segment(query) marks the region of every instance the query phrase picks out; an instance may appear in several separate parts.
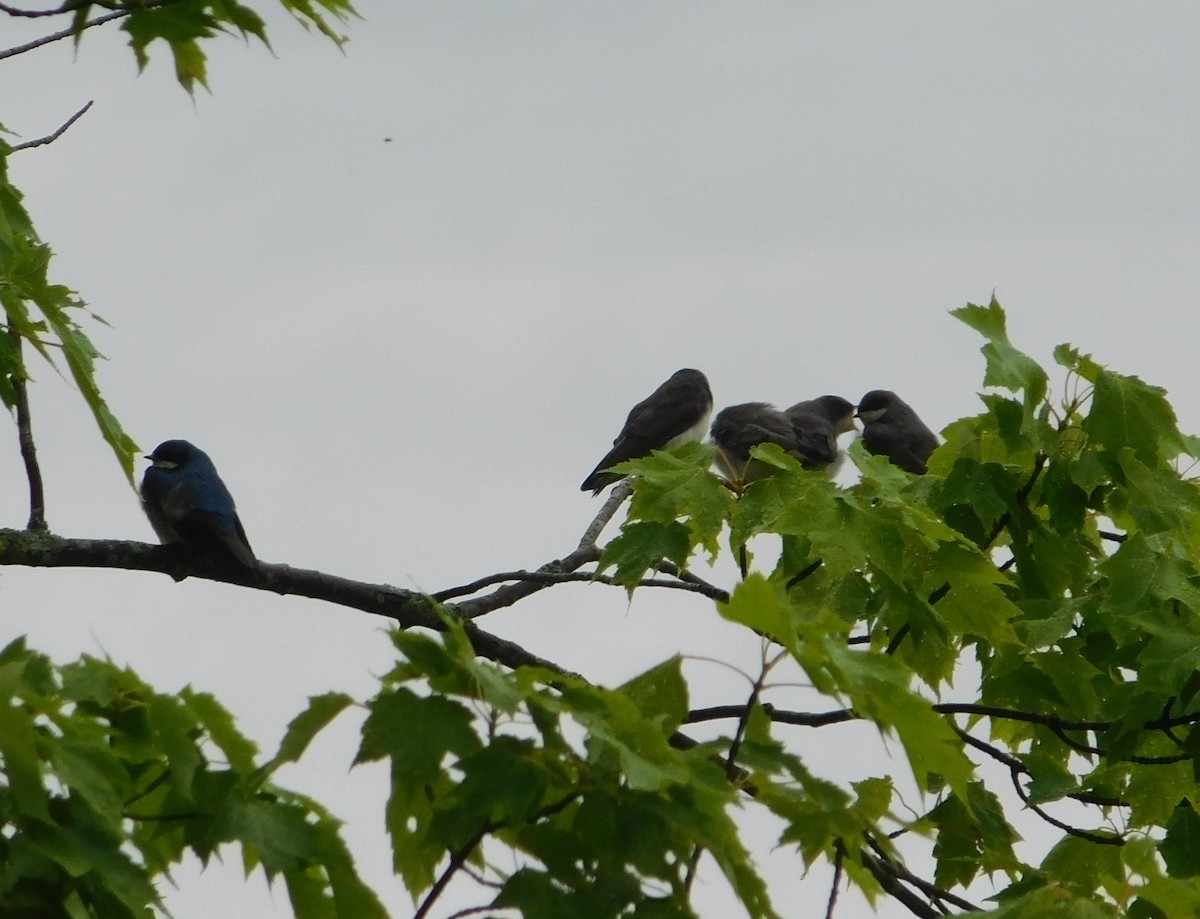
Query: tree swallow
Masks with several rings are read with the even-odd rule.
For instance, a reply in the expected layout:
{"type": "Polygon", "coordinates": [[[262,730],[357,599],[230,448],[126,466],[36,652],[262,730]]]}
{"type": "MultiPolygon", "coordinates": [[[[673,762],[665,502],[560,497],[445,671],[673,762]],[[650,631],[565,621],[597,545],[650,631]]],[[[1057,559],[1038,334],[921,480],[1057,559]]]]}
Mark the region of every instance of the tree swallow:
{"type": "Polygon", "coordinates": [[[912,408],[892,391],[874,390],[863,396],[857,408],[857,415],[864,423],[862,439],[867,450],[873,454],[885,456],[894,464],[912,473],[923,474],[927,471],[926,461],[938,445],[938,438],[921,420],[912,408]]]}
{"type": "Polygon", "coordinates": [[[193,553],[220,564],[235,562],[250,568],[257,568],[257,562],[236,512],[234,501],[207,454],[186,440],[169,440],[162,443],[147,457],[151,462],[144,475],[141,486],[143,508],[162,543],[181,545],[193,553]]]}
{"type": "Polygon", "coordinates": [[[677,371],[648,397],[633,407],[611,449],[581,485],[581,491],[592,490],[596,495],[607,486],[621,479],[623,475],[603,471],[618,463],[647,456],[654,450],[664,450],[703,438],[713,406],[712,393],[705,375],[696,369],[682,369],[677,371]]]}
{"type": "Polygon", "coordinates": [[[722,472],[732,481],[742,483],[755,481],[769,475],[773,468],[750,457],[750,448],[761,443],[775,443],[802,462],[804,458],[800,451],[800,443],[789,416],[768,403],[752,402],[726,407],[717,414],[711,429],[711,436],[718,449],[716,461],[722,472]]]}
{"type": "Polygon", "coordinates": [[[835,395],[826,395],[798,403],[785,410],[796,434],[802,463],[807,467],[825,469],[831,476],[836,474],[844,458],[844,453],[838,449],[837,440],[839,435],[855,430],[855,405],[848,400],[835,395]]]}

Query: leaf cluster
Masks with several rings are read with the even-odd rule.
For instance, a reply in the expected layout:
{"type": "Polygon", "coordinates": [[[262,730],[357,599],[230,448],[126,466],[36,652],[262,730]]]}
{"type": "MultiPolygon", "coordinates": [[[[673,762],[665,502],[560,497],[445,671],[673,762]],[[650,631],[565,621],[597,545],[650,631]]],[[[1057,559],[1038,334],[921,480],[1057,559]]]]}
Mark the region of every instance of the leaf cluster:
{"type": "MultiPolygon", "coordinates": [[[[297,917],[384,916],[377,898],[359,880],[334,818],[317,804],[270,782],[277,767],[298,758],[318,725],[311,710],[293,723],[276,757],[260,763],[255,744],[239,732],[230,713],[211,695],[186,688],[177,694],[157,693],[130,671],[88,656],[60,668],[19,640],[0,651],[0,757],[4,777],[0,795],[0,914],[18,916],[113,919],[151,916],[160,901],[156,885],[188,852],[206,863],[226,844],[238,844],[246,873],[260,867],[269,879],[283,876],[297,917]]],[[[321,714],[337,706],[324,698],[313,705],[321,714]]]]}

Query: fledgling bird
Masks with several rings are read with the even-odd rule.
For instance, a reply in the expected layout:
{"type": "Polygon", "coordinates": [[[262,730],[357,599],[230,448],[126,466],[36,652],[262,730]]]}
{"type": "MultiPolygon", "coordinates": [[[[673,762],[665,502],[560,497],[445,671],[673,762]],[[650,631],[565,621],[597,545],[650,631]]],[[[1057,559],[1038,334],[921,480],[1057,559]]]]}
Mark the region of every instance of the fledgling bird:
{"type": "Polygon", "coordinates": [[[797,436],[802,463],[807,467],[825,469],[831,477],[836,474],[844,458],[844,453],[838,448],[837,439],[839,435],[856,430],[854,418],[856,407],[848,400],[836,395],[825,395],[815,399],[799,402],[785,410],[797,436]]]}
{"type": "Polygon", "coordinates": [[[802,462],[799,439],[788,415],[768,403],[752,402],[727,407],[721,410],[714,420],[711,431],[712,439],[718,448],[716,462],[725,476],[735,482],[752,482],[769,475],[773,468],[751,457],[750,448],[763,443],[775,443],[802,462]]]}
{"type": "Polygon", "coordinates": [[[186,440],[169,440],[162,443],[147,457],[151,462],[143,477],[141,491],[143,507],[156,533],[164,545],[182,545],[191,552],[217,563],[233,562],[255,569],[258,564],[236,512],[234,501],[207,454],[186,440]]]}
{"type": "Polygon", "coordinates": [[[921,420],[914,410],[892,391],[874,390],[864,395],[858,404],[857,416],[864,424],[862,439],[867,450],[873,454],[885,456],[894,464],[912,473],[923,474],[927,471],[927,461],[938,445],[938,438],[921,420]]]}
{"type": "Polygon", "coordinates": [[[700,370],[686,368],[677,371],[648,397],[633,407],[611,449],[581,485],[581,491],[591,490],[594,495],[624,477],[620,474],[603,471],[618,463],[647,456],[654,450],[666,450],[703,437],[712,411],[713,399],[707,378],[700,370]]]}

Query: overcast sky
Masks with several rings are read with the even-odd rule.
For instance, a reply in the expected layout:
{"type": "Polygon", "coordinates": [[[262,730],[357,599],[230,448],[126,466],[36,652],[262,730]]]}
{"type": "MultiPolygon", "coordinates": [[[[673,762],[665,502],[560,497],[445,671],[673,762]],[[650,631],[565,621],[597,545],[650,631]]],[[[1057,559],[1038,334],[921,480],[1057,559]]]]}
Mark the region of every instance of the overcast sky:
{"type": "MultiPolygon", "coordinates": [[[[1192,4],[1041,3],[363,2],[344,53],[270,10],[272,53],[229,37],[209,45],[211,90],[191,100],[175,83],[165,47],[140,79],[122,35],[110,26],[0,63],[0,122],[26,140],[49,133],[90,98],[96,106],[54,145],[16,154],[10,168],[42,235],[56,249],[55,272],[114,327],[94,327],[103,392],[142,448],[185,436],[209,451],[234,495],[259,557],[429,591],[566,554],[600,504],[577,490],[632,406],[681,365],[706,371],[718,405],[895,389],[936,429],[978,408],[980,340],[946,311],[999,296],[1015,342],[1044,362],[1063,340],[1168,389],[1186,430],[1200,429],[1200,398],[1195,389],[1195,292],[1200,289],[1200,9],[1192,4]]],[[[8,569],[3,572],[4,642],[21,633],[62,661],[82,652],[109,654],[165,690],[189,683],[218,693],[269,752],[308,695],[333,689],[367,695],[391,659],[381,620],[328,605],[143,573],[8,569]]],[[[680,650],[754,665],[758,642],[721,625],[711,607],[664,596],[564,586],[485,620],[485,627],[603,683],[616,684],[680,650]]],[[[53,530],[65,535],[153,540],[149,525],[73,391],[48,368],[34,368],[33,408],[53,530]]],[[[281,781],[307,789],[344,817],[363,871],[399,917],[408,911],[381,833],[384,769],[348,769],[358,728],[348,717],[281,781]]],[[[167,894],[177,918],[287,916],[286,895],[241,882],[237,857],[167,894]]],[[[861,725],[793,736],[828,776],[842,779],[848,756],[892,756],[891,774],[908,774],[901,751],[861,725]]],[[[803,917],[828,895],[824,873],[806,883],[791,852],[771,855],[777,907],[803,917]]],[[[15,433],[0,460],[0,523],[20,527],[28,510],[15,433]]],[[[735,701],[744,691],[717,667],[690,664],[695,702],[735,701]]],[[[709,871],[699,900],[706,919],[734,915],[722,880],[709,871]]],[[[0,47],[32,39],[46,23],[0,21],[0,47]]],[[[870,915],[859,900],[843,900],[839,919],[870,915]]]]}

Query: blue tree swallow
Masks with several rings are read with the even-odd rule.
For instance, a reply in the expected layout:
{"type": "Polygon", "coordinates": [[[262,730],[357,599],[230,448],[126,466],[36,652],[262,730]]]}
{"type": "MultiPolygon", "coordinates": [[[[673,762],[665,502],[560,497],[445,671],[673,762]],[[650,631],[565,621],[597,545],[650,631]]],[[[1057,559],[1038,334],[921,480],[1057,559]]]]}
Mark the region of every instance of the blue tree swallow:
{"type": "Polygon", "coordinates": [[[923,474],[927,471],[927,460],[938,445],[938,438],[921,420],[914,410],[892,391],[876,390],[864,395],[857,406],[857,417],[863,421],[863,442],[869,452],[887,457],[892,463],[912,473],[923,474]]]}
{"type": "Polygon", "coordinates": [[[207,454],[186,440],[169,440],[162,443],[147,457],[151,462],[144,475],[141,486],[143,508],[162,544],[181,545],[191,552],[219,564],[227,564],[232,561],[250,568],[257,568],[257,562],[236,512],[234,501],[207,454]]]}
{"type": "Polygon", "coordinates": [[[633,407],[611,449],[581,485],[583,491],[592,490],[596,495],[607,486],[621,479],[623,475],[603,471],[618,463],[647,456],[654,450],[664,450],[703,438],[713,406],[712,393],[705,375],[698,370],[685,368],[677,371],[648,397],[633,407]]]}

